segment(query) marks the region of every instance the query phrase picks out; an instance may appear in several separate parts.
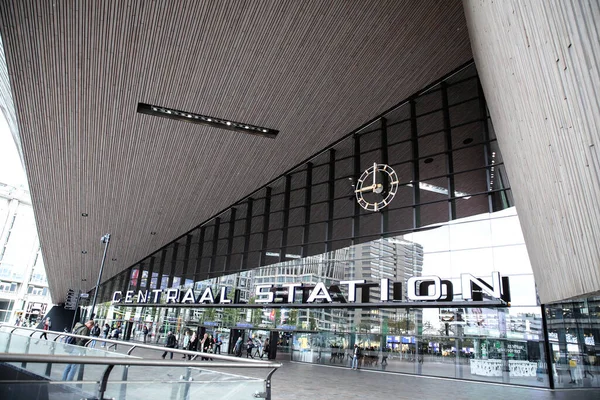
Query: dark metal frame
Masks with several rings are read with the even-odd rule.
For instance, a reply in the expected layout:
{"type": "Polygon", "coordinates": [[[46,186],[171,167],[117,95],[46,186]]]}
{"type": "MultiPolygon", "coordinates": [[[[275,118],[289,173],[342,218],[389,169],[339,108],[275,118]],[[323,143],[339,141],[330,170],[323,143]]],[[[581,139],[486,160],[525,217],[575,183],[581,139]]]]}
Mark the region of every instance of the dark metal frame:
{"type": "MultiPolygon", "coordinates": [[[[326,149],[276,178],[264,186],[173,241],[104,284],[113,290],[103,290],[102,297],[105,302],[115,289],[126,290],[130,287],[131,268],[139,268],[138,289],[143,265],[149,265],[147,286],[150,290],[155,258],[161,254],[156,288],[160,288],[167,261],[171,264],[169,275],[169,285],[174,281],[176,262],[184,262],[183,285],[189,274],[188,263],[196,261],[192,277],[194,282],[243,271],[287,260],[288,249],[298,247],[302,257],[318,254],[384,237],[399,235],[426,229],[422,226],[421,213],[423,206],[441,203],[448,203],[448,218],[439,222],[457,219],[456,203],[462,198],[455,195],[455,179],[456,175],[485,170],[487,190],[477,193],[468,193],[471,197],[487,195],[489,212],[493,211],[494,194],[511,189],[490,190],[489,145],[496,140],[489,137],[487,111],[480,84],[476,75],[450,81],[453,74],[435,83],[365,124],[360,128],[334,143],[326,149]],[[395,207],[391,211],[411,210],[413,222],[400,229],[390,229],[390,206],[377,213],[366,213],[356,202],[352,185],[365,167],[361,162],[361,157],[375,158],[378,162],[390,164],[388,148],[400,144],[410,144],[412,149],[409,157],[391,164],[393,168],[410,166],[412,174],[403,179],[400,185],[412,185],[412,203],[395,207]],[[448,194],[445,199],[421,202],[422,193],[417,182],[421,182],[420,165],[424,158],[443,154],[446,158],[446,170],[444,174],[427,178],[427,182],[441,178],[446,180],[448,194]],[[455,172],[453,152],[470,148],[484,153],[485,165],[455,172]],[[452,148],[452,131],[471,124],[483,127],[484,137],[468,145],[452,148]],[[440,133],[444,134],[444,151],[424,156],[420,154],[419,140],[440,133]],[[452,108],[466,105],[477,110],[477,118],[452,125],[450,115],[452,108]],[[450,104],[449,89],[473,83],[477,83],[477,94],[450,104]],[[441,112],[444,118],[441,128],[419,134],[419,119],[441,112]],[[418,101],[424,96],[440,96],[442,107],[418,113],[418,101]],[[407,137],[390,141],[390,131],[400,126],[407,126],[411,134],[407,137]],[[341,216],[335,216],[336,205],[353,201],[352,210],[341,216]],[[367,232],[362,222],[370,218],[379,219],[377,232],[367,232]],[[316,224],[325,224],[324,239],[310,239],[316,224]],[[302,228],[301,242],[290,243],[289,231],[294,228],[302,228]],[[363,150],[360,142],[370,134],[378,145],[363,150]],[[291,206],[292,194],[304,190],[304,202],[291,206]],[[407,117],[394,120],[387,116],[406,106],[407,117]],[[219,237],[222,218],[230,223],[226,237],[219,237]],[[283,207],[271,212],[272,200],[282,195],[283,207]],[[282,214],[282,226],[270,227],[271,216],[282,214]],[[251,237],[261,235],[260,249],[251,250],[251,237]],[[325,207],[324,219],[316,220],[316,214],[310,210],[316,207],[325,207]],[[279,247],[268,248],[270,235],[279,235],[279,247]],[[351,228],[336,233],[335,224],[346,220],[351,228]],[[199,246],[196,260],[189,259],[192,245],[199,246]],[[252,229],[252,223],[262,217],[262,229],[252,229]],[[316,172],[319,168],[328,170],[323,181],[316,172]],[[235,234],[235,224],[244,224],[243,233],[235,234]],[[243,245],[235,249],[234,242],[236,238],[243,238],[243,245]],[[247,208],[244,216],[237,212],[237,207],[243,205],[247,208]],[[232,265],[232,258],[241,255],[241,264],[232,265]],[[207,238],[205,232],[208,227],[213,227],[212,237],[207,238]],[[260,211],[255,204],[264,200],[264,208],[260,211]],[[221,269],[216,264],[220,258],[226,259],[221,269]],[[298,214],[297,210],[302,210],[301,217],[291,218],[292,213],[298,214]],[[267,257],[266,252],[278,253],[279,257],[267,257]],[[348,190],[335,192],[347,182],[348,190]],[[202,261],[209,261],[208,270],[202,268],[202,261]],[[314,201],[317,193],[326,193],[318,201],[314,201]],[[302,180],[305,184],[295,188],[293,183],[302,180]],[[349,162],[351,167],[344,169],[338,167],[349,162]],[[170,247],[172,252],[170,260],[165,260],[170,247]],[[346,151],[338,151],[338,146],[346,146],[346,151]],[[219,248],[225,248],[227,253],[219,254],[219,248]],[[298,174],[305,179],[293,179],[298,174]]],[[[474,67],[469,63],[454,72],[474,67]]]]}

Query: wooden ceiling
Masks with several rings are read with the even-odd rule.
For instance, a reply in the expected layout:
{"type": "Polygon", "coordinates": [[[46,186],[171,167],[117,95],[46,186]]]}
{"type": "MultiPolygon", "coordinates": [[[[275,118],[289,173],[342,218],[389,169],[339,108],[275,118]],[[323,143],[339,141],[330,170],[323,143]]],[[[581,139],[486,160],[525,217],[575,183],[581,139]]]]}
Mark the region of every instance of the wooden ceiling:
{"type": "Polygon", "coordinates": [[[0,32],[4,45],[38,230],[53,301],[62,302],[69,288],[88,290],[95,286],[104,247],[99,239],[107,232],[112,235],[103,282],[354,129],[472,58],[461,1],[416,2],[408,1],[204,1],[18,1],[0,1],[0,32]],[[140,102],[243,122],[280,130],[278,138],[272,139],[135,113],[140,102]]]}

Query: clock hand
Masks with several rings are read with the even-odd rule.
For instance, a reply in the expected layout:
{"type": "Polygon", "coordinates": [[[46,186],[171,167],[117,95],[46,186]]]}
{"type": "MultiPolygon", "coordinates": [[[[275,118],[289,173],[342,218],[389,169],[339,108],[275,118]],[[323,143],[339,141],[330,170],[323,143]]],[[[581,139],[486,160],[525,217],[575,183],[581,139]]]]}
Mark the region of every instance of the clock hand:
{"type": "Polygon", "coordinates": [[[375,187],[373,186],[369,186],[359,189],[355,190],[355,193],[358,193],[370,191],[374,190],[375,187]]]}
{"type": "Polygon", "coordinates": [[[377,166],[377,163],[374,163],[373,168],[374,168],[373,173],[373,187],[375,188],[377,184],[376,183],[377,166]]]}
{"type": "Polygon", "coordinates": [[[377,184],[375,185],[369,186],[361,188],[362,189],[355,190],[356,193],[371,191],[373,191],[378,188],[382,187],[382,184],[377,184]]]}

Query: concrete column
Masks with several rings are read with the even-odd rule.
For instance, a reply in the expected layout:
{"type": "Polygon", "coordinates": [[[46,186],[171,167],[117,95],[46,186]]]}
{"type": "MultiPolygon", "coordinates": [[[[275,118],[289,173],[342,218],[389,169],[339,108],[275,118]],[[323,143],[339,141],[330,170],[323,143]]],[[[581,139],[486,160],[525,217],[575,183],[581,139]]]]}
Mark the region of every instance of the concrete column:
{"type": "Polygon", "coordinates": [[[526,0],[462,0],[475,60],[512,189],[542,303],[584,296],[600,292],[600,168],[600,2],[588,0],[550,1],[526,0]]]}

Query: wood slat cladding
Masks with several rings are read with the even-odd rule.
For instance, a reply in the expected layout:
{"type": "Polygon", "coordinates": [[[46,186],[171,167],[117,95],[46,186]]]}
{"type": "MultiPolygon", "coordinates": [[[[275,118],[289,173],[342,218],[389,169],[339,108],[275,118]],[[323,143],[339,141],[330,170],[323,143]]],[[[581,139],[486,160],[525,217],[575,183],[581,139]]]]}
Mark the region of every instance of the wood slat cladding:
{"type": "Polygon", "coordinates": [[[281,1],[143,1],[139,0],[54,2],[17,0],[0,2],[0,26],[20,129],[24,157],[53,301],[61,302],[68,288],[90,289],[95,282],[102,254],[101,236],[110,231],[112,238],[104,276],[106,280],[218,212],[439,77],[472,58],[461,3],[442,1],[418,5],[412,2],[281,1]],[[280,129],[278,138],[273,140],[137,114],[136,107],[140,101],[280,129]]]}
{"type": "Polygon", "coordinates": [[[592,1],[544,2],[521,2],[517,1],[487,2],[465,0],[464,4],[474,55],[515,198],[541,301],[546,303],[600,292],[600,209],[597,202],[600,197],[600,97],[598,93],[600,86],[600,36],[600,4],[592,1]]]}
{"type": "Polygon", "coordinates": [[[21,162],[23,162],[23,157],[18,129],[17,119],[13,101],[9,77],[6,65],[6,61],[2,42],[0,37],[0,108],[15,142],[21,158],[21,162]]]}

